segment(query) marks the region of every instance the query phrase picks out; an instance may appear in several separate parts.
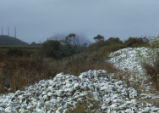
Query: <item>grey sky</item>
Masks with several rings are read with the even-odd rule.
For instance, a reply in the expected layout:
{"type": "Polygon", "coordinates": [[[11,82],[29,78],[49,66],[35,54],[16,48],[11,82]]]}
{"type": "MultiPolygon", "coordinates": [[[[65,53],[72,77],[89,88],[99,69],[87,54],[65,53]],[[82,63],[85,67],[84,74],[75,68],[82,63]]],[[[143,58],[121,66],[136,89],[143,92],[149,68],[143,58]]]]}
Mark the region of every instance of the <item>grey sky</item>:
{"type": "MultiPolygon", "coordinates": [[[[129,36],[151,36],[159,34],[159,0],[0,0],[0,27],[7,29],[8,25],[12,30],[16,25],[17,29],[17,33],[18,37],[25,41],[29,42],[36,41],[42,41],[46,40],[46,38],[56,34],[62,33],[67,34],[71,32],[84,34],[90,38],[97,34],[101,34],[107,37],[114,36],[118,36],[123,39],[129,36]]],[[[12,35],[14,30],[10,31],[12,35]]],[[[7,32],[7,30],[4,31],[7,32]]]]}

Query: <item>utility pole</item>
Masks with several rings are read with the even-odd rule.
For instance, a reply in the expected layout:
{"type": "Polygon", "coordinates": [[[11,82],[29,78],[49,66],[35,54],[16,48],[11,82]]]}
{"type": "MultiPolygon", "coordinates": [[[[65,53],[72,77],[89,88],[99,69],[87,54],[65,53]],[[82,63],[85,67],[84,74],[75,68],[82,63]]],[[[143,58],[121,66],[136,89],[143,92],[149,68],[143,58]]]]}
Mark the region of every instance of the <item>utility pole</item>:
{"type": "Polygon", "coordinates": [[[10,34],[10,28],[8,26],[8,37],[10,34]]]}
{"type": "Polygon", "coordinates": [[[14,30],[15,34],[15,39],[17,34],[16,26],[14,30]]]}

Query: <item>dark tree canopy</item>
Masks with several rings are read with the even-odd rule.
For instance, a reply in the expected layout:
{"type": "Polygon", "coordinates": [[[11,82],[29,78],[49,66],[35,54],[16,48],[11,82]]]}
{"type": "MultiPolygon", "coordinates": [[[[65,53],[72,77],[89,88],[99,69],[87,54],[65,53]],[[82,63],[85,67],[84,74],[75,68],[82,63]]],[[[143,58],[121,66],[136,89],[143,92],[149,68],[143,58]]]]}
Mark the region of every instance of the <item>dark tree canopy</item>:
{"type": "Polygon", "coordinates": [[[123,42],[117,37],[111,37],[104,42],[107,44],[122,44],[123,42]]]}
{"type": "Polygon", "coordinates": [[[43,51],[42,52],[48,57],[52,57],[56,59],[57,59],[61,57],[61,45],[59,41],[51,40],[49,40],[44,43],[43,44],[43,51]]]}
{"type": "Polygon", "coordinates": [[[94,40],[97,41],[104,41],[104,36],[98,34],[98,35],[94,37],[94,40]]]}
{"type": "Polygon", "coordinates": [[[125,46],[130,47],[134,47],[146,45],[149,43],[148,39],[144,38],[140,37],[142,38],[138,37],[130,37],[129,39],[125,41],[125,46]]]}

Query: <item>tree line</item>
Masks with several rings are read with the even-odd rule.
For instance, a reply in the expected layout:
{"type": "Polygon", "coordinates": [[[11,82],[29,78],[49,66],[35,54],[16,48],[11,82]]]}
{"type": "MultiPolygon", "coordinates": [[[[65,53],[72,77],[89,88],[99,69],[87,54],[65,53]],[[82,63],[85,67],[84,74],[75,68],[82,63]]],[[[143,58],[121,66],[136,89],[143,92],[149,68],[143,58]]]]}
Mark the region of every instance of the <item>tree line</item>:
{"type": "Polygon", "coordinates": [[[113,46],[113,49],[115,46],[119,46],[121,48],[128,47],[132,47],[147,46],[149,44],[149,40],[145,37],[131,37],[127,40],[125,41],[121,41],[120,38],[116,37],[110,37],[109,39],[105,40],[104,41],[104,36],[98,34],[98,35],[93,38],[95,41],[96,42],[89,45],[85,44],[81,45],[77,36],[73,33],[72,33],[67,36],[66,36],[64,40],[48,40],[42,44],[41,53],[43,56],[47,57],[51,57],[55,59],[59,59],[77,54],[84,51],[91,51],[96,50],[101,47],[104,46],[113,46]]]}

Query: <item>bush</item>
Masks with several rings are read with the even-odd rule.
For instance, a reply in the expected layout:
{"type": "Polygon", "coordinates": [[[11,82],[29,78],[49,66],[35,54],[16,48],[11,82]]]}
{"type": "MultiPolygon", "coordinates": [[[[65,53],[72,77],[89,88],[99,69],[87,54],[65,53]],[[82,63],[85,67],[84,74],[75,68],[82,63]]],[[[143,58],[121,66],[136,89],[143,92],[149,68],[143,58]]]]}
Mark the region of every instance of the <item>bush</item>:
{"type": "MultiPolygon", "coordinates": [[[[114,48],[116,48],[112,46],[116,45],[114,46],[119,45],[123,45],[123,43],[119,38],[115,37],[112,37],[104,41],[99,41],[90,45],[88,48],[89,51],[97,51],[102,48],[114,48]],[[111,46],[112,47],[110,47],[110,46],[111,46]]],[[[113,52],[111,50],[108,52],[113,52]]]]}
{"type": "Polygon", "coordinates": [[[84,50],[82,49],[85,48],[79,45],[74,45],[67,43],[69,42],[61,41],[63,42],[53,40],[49,40],[44,43],[43,44],[41,50],[41,54],[46,57],[50,57],[55,59],[58,60],[56,59],[61,59],[65,57],[71,56],[75,54],[79,53],[84,50]]]}
{"type": "Polygon", "coordinates": [[[111,52],[117,51],[118,50],[124,48],[124,45],[122,44],[113,44],[111,45],[102,47],[101,50],[105,50],[105,51],[110,53],[111,52]]]}
{"type": "Polygon", "coordinates": [[[147,74],[151,76],[153,83],[157,86],[155,87],[159,88],[159,53],[156,49],[154,49],[159,47],[159,40],[158,42],[159,36],[155,36],[157,37],[154,37],[152,42],[149,43],[150,50],[151,48],[152,50],[152,54],[156,55],[155,54],[156,52],[157,51],[157,57],[153,58],[155,59],[153,63],[153,65],[148,64],[144,62],[143,61],[143,66],[146,71],[147,74]]]}
{"type": "Polygon", "coordinates": [[[151,64],[144,63],[143,66],[146,71],[147,74],[150,75],[151,78],[153,83],[157,89],[158,87],[159,89],[159,60],[156,62],[155,62],[154,66],[149,65],[151,64]]]}
{"type": "Polygon", "coordinates": [[[129,39],[124,42],[125,47],[137,47],[148,46],[149,42],[148,39],[144,38],[132,37],[129,38],[129,39]]]}
{"type": "Polygon", "coordinates": [[[25,56],[30,56],[32,53],[31,52],[24,49],[16,48],[9,48],[7,51],[7,56],[22,56],[20,57],[25,56]]]}
{"type": "Polygon", "coordinates": [[[159,77],[157,77],[159,73],[159,62],[158,62],[153,66],[152,66],[148,64],[144,63],[143,66],[145,69],[148,75],[150,75],[153,81],[157,81],[157,78],[159,77]]]}
{"type": "Polygon", "coordinates": [[[51,57],[57,59],[61,58],[62,56],[62,51],[61,53],[62,46],[59,41],[50,40],[45,42],[44,42],[42,46],[42,54],[47,57],[51,57]]]}
{"type": "Polygon", "coordinates": [[[105,44],[109,45],[116,44],[123,44],[123,42],[117,37],[111,37],[105,41],[105,44]]]}

